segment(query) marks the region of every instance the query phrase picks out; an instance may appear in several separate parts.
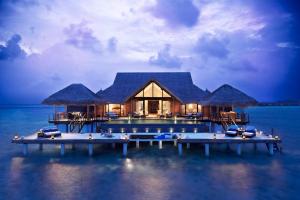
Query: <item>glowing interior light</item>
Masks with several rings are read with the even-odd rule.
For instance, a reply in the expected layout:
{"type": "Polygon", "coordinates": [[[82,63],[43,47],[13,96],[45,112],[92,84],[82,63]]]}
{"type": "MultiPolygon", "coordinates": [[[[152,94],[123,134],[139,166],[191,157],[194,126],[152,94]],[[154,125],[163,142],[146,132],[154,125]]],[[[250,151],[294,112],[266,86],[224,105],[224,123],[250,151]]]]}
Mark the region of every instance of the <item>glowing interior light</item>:
{"type": "Polygon", "coordinates": [[[121,128],[121,133],[124,133],[124,128],[121,128]]]}
{"type": "Polygon", "coordinates": [[[145,132],[148,133],[149,132],[149,128],[145,128],[145,132]]]}
{"type": "Polygon", "coordinates": [[[173,133],[174,129],[172,128],[170,128],[169,131],[171,133],[173,133]]]}
{"type": "Polygon", "coordinates": [[[112,133],[112,128],[109,128],[109,133],[112,133]]]}
{"type": "Polygon", "coordinates": [[[182,133],[186,132],[185,131],[185,128],[182,128],[182,133]]]}
{"type": "Polygon", "coordinates": [[[198,131],[198,129],[196,128],[194,128],[194,133],[197,133],[198,131]]]}
{"type": "Polygon", "coordinates": [[[137,132],[137,128],[133,128],[132,130],[134,134],[135,133],[137,132]]]}
{"type": "Polygon", "coordinates": [[[161,128],[157,128],[157,132],[160,133],[161,132],[161,128]]]}

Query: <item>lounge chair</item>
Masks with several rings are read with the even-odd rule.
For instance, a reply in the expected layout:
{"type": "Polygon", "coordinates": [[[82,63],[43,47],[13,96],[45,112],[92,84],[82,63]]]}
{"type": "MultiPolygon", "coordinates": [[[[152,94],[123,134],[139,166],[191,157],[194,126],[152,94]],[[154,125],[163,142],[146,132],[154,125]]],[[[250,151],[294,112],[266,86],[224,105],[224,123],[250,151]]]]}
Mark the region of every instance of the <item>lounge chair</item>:
{"type": "Polygon", "coordinates": [[[41,129],[37,132],[37,136],[40,137],[49,138],[53,136],[53,137],[57,137],[61,136],[61,133],[56,126],[48,126],[50,127],[45,127],[41,129]]]}
{"type": "Polygon", "coordinates": [[[155,139],[172,139],[173,138],[173,134],[168,133],[164,133],[159,135],[154,136],[155,139]]]}
{"type": "Polygon", "coordinates": [[[135,118],[140,118],[142,116],[137,112],[133,112],[132,117],[135,118]]]}
{"type": "Polygon", "coordinates": [[[257,130],[254,126],[248,126],[244,129],[246,130],[241,134],[244,136],[248,138],[251,138],[256,136],[257,130]]]}
{"type": "Polygon", "coordinates": [[[227,129],[225,133],[226,136],[234,137],[238,135],[239,129],[240,128],[236,125],[230,125],[227,129]]]}
{"type": "Polygon", "coordinates": [[[173,115],[172,112],[167,112],[166,114],[166,118],[172,118],[173,115]]]}

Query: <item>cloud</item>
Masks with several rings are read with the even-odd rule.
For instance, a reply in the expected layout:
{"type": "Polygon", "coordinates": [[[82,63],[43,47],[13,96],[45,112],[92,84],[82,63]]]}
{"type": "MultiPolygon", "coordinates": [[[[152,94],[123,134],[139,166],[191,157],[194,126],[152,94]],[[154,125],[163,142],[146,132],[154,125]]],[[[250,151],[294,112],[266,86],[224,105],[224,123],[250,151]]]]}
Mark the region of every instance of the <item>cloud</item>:
{"type": "Polygon", "coordinates": [[[199,54],[219,58],[225,58],[228,56],[229,52],[228,47],[227,49],[228,39],[220,39],[212,35],[208,34],[207,34],[198,39],[198,40],[195,47],[195,51],[199,54]]]}
{"type": "Polygon", "coordinates": [[[107,47],[108,51],[113,53],[116,52],[117,48],[117,46],[118,40],[114,37],[113,37],[109,39],[107,43],[107,47]]]}
{"type": "Polygon", "coordinates": [[[150,8],[151,13],[156,17],[164,20],[169,26],[174,27],[180,26],[191,27],[195,26],[197,23],[200,13],[199,9],[195,6],[191,0],[157,0],[156,4],[154,7],[150,8]]]}
{"type": "Polygon", "coordinates": [[[7,41],[5,45],[0,45],[0,60],[13,60],[17,58],[22,58],[26,56],[26,52],[21,48],[19,44],[22,38],[21,37],[19,34],[15,34],[7,41]]]}
{"type": "Polygon", "coordinates": [[[174,68],[178,68],[181,67],[182,63],[182,62],[179,57],[170,54],[170,52],[171,46],[168,44],[166,44],[164,48],[158,52],[156,56],[151,56],[149,59],[149,63],[152,65],[156,65],[164,67],[174,68]]]}
{"type": "Polygon", "coordinates": [[[65,28],[64,31],[68,38],[65,42],[68,44],[80,49],[87,50],[88,50],[95,53],[101,53],[102,51],[102,46],[100,40],[97,39],[94,35],[93,30],[88,27],[87,28],[87,23],[84,21],[78,24],[70,24],[69,27],[65,28]]]}
{"type": "Polygon", "coordinates": [[[289,42],[279,42],[281,43],[277,43],[276,46],[280,48],[286,48],[295,49],[299,49],[300,47],[289,42]]]}

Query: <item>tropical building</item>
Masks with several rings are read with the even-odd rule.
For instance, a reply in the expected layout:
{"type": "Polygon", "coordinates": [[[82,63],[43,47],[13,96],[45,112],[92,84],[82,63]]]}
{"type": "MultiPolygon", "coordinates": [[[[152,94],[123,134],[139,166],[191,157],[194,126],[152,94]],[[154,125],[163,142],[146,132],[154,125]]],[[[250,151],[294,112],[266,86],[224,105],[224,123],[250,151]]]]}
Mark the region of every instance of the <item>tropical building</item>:
{"type": "MultiPolygon", "coordinates": [[[[86,117],[95,119],[99,118],[108,117],[111,115],[119,117],[125,117],[154,118],[183,117],[192,116],[198,119],[205,120],[211,120],[209,119],[219,120],[220,113],[229,113],[236,107],[243,107],[256,104],[256,100],[237,89],[227,84],[220,87],[213,92],[205,91],[194,85],[190,72],[165,72],[145,73],[139,72],[137,73],[117,73],[112,85],[107,88],[96,93],[96,94],[81,84],[73,84],[55,93],[43,101],[43,103],[58,106],[65,106],[65,112],[55,114],[55,119],[70,118],[69,113],[77,112],[86,117]]],[[[235,114],[234,118],[242,118],[235,114]]]]}

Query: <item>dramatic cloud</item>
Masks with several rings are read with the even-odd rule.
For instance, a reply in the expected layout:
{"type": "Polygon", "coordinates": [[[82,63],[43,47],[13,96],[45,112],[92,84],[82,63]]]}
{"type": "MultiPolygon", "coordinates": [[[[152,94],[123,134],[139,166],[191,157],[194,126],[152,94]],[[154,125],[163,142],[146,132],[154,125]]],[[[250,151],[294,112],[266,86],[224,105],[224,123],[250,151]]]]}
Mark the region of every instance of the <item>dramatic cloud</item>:
{"type": "Polygon", "coordinates": [[[67,0],[63,1],[55,0],[9,0],[0,2],[0,102],[24,103],[25,99],[33,103],[38,103],[42,98],[72,82],[82,82],[95,91],[106,88],[112,83],[115,73],[119,71],[159,71],[188,71],[192,73],[194,82],[200,87],[212,90],[226,82],[235,85],[260,100],[268,100],[299,96],[299,83],[300,21],[299,4],[286,0],[284,4],[280,1],[218,0],[214,1],[200,0],[119,0],[109,1],[99,0],[79,1],[67,0]],[[22,41],[18,37],[10,38],[15,33],[22,35],[22,41]]]}
{"type": "Polygon", "coordinates": [[[7,41],[5,45],[0,45],[0,60],[12,60],[16,58],[22,58],[26,56],[26,52],[21,48],[19,44],[21,40],[21,36],[17,34],[15,34],[7,41]]]}
{"type": "Polygon", "coordinates": [[[156,5],[152,8],[150,9],[152,13],[155,17],[163,19],[166,23],[172,27],[183,26],[188,27],[192,27],[196,25],[199,17],[200,13],[199,9],[194,5],[192,0],[157,0],[157,1],[156,5]]]}
{"type": "Polygon", "coordinates": [[[64,33],[66,34],[68,38],[67,37],[66,43],[74,46],[80,49],[88,50],[97,53],[101,53],[102,51],[102,46],[100,41],[93,35],[93,31],[91,28],[87,27],[87,23],[83,21],[84,22],[82,22],[78,24],[70,24],[70,26],[64,29],[64,33]]]}
{"type": "Polygon", "coordinates": [[[229,41],[226,39],[220,39],[215,37],[215,36],[207,34],[198,39],[195,49],[197,53],[204,55],[210,56],[222,59],[227,57],[228,53],[229,55],[229,49],[228,51],[227,45],[229,41]]]}
{"type": "Polygon", "coordinates": [[[171,47],[169,44],[166,44],[164,48],[158,52],[156,56],[151,56],[149,59],[149,63],[153,65],[156,65],[164,67],[173,68],[179,68],[182,64],[182,63],[179,57],[171,55],[170,51],[171,47]]]}

